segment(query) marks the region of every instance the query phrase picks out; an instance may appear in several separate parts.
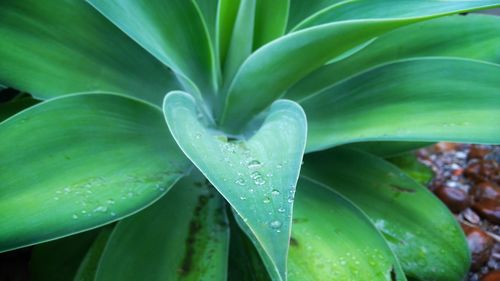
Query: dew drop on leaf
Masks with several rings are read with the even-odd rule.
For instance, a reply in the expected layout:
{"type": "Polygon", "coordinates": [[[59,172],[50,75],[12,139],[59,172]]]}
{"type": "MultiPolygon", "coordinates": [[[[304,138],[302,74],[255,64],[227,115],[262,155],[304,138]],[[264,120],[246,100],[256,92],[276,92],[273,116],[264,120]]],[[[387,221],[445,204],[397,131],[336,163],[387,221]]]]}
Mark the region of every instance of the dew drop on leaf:
{"type": "Polygon", "coordinates": [[[271,221],[269,225],[271,228],[275,229],[279,229],[282,225],[282,223],[280,221],[276,220],[272,221],[271,221]]]}

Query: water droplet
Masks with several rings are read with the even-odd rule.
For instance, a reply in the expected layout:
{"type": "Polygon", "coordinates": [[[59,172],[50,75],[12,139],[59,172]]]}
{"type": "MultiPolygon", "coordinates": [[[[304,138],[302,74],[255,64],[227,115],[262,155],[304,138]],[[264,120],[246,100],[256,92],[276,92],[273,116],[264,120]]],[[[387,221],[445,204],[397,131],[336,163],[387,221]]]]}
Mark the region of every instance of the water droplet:
{"type": "Polygon", "coordinates": [[[280,164],[278,164],[277,163],[276,168],[280,169],[284,167],[280,164]]]}
{"type": "Polygon", "coordinates": [[[267,182],[261,177],[256,179],[255,179],[254,183],[257,185],[263,185],[267,182]]]}
{"type": "Polygon", "coordinates": [[[280,195],[280,191],[279,190],[273,189],[271,193],[273,196],[277,196],[280,195]]]}
{"type": "Polygon", "coordinates": [[[70,188],[66,187],[64,188],[64,192],[69,193],[70,192],[70,188]]]}
{"type": "Polygon", "coordinates": [[[115,204],[115,201],[113,199],[109,199],[108,198],[107,203],[111,205],[115,204]]]}
{"type": "Polygon", "coordinates": [[[244,196],[240,196],[240,200],[245,200],[248,199],[244,196]]]}
{"type": "Polygon", "coordinates": [[[73,219],[78,219],[78,215],[74,214],[72,216],[73,219]]]}
{"type": "Polygon", "coordinates": [[[53,199],[57,201],[58,199],[59,201],[59,197],[54,197],[53,199]]]}
{"type": "Polygon", "coordinates": [[[195,135],[196,140],[197,139],[201,139],[201,135],[202,134],[198,133],[196,134],[195,135]]]}
{"type": "Polygon", "coordinates": [[[244,186],[245,184],[245,180],[243,178],[239,178],[234,182],[237,184],[241,186],[244,186]]]}
{"type": "Polygon", "coordinates": [[[97,212],[106,212],[108,208],[105,206],[99,206],[97,207],[92,211],[97,212]]]}
{"type": "Polygon", "coordinates": [[[252,160],[248,162],[247,167],[250,169],[258,169],[263,165],[257,160],[252,160]]]}
{"type": "Polygon", "coordinates": [[[274,229],[279,229],[282,225],[282,223],[280,221],[276,220],[272,221],[269,224],[270,227],[274,229]]]}
{"type": "Polygon", "coordinates": [[[114,217],[115,215],[116,217],[116,213],[115,212],[111,212],[110,215],[114,217]]]}
{"type": "Polygon", "coordinates": [[[285,208],[279,208],[278,211],[280,213],[284,213],[285,212],[285,208]]]}
{"type": "Polygon", "coordinates": [[[266,176],[269,177],[273,177],[273,174],[271,173],[267,173],[266,176]]]}
{"type": "Polygon", "coordinates": [[[81,212],[82,214],[86,214],[88,212],[86,210],[82,210],[81,212]]]}
{"type": "Polygon", "coordinates": [[[268,204],[271,202],[270,198],[269,197],[265,197],[263,201],[263,203],[268,204]]]}

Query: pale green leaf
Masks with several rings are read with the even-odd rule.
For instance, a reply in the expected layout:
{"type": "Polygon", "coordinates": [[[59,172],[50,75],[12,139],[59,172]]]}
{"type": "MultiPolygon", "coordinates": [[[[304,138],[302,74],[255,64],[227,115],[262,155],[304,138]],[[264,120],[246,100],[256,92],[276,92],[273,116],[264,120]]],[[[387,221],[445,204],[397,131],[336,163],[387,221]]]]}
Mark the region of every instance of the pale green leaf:
{"type": "Polygon", "coordinates": [[[291,223],[293,196],[305,144],[306,122],[304,113],[295,103],[284,100],[276,101],[272,106],[261,127],[253,136],[240,140],[228,140],[224,134],[211,128],[207,128],[198,117],[195,101],[189,95],[178,92],[172,92],[166,96],[164,104],[165,117],[173,136],[183,151],[228,201],[248,227],[249,235],[254,238],[254,243],[263,249],[264,257],[270,259],[271,263],[269,270],[271,275],[278,276],[279,280],[286,280],[286,260],[291,223]]]}
{"type": "Polygon", "coordinates": [[[118,223],[110,238],[102,256],[97,273],[96,281],[120,280],[121,281],[134,280],[162,281],[166,280],[191,281],[205,280],[210,281],[226,280],[229,237],[229,230],[225,211],[224,200],[205,180],[202,176],[198,175],[182,180],[158,202],[140,213],[118,223]]]}
{"type": "Polygon", "coordinates": [[[377,157],[365,153],[348,150],[334,150],[330,152],[316,153],[305,159],[302,175],[323,183],[347,198],[365,212],[387,240],[399,259],[406,275],[411,278],[418,280],[452,281],[461,280],[468,271],[470,259],[467,244],[462,231],[452,214],[430,191],[407,176],[394,166],[377,157]]]}
{"type": "Polygon", "coordinates": [[[406,280],[405,276],[397,259],[382,236],[364,214],[347,200],[316,182],[301,177],[298,186],[294,215],[289,259],[288,264],[290,281],[315,281],[330,277],[336,280],[376,281],[387,281],[406,280]]]}
{"type": "Polygon", "coordinates": [[[403,27],[382,35],[367,47],[347,58],[332,64],[326,65],[313,72],[288,90],[285,96],[296,101],[318,92],[339,82],[376,66],[401,59],[436,56],[460,57],[487,61],[496,63],[500,63],[500,17],[471,14],[467,16],[455,16],[436,19],[403,27]]]}
{"type": "Polygon", "coordinates": [[[96,91],[118,92],[159,104],[165,93],[180,87],[173,73],[129,38],[86,3],[80,0],[59,1],[55,0],[40,1],[34,0],[5,0],[0,3],[0,59],[0,83],[26,91],[41,99],[51,98],[70,93],[96,91]]]}
{"type": "Polygon", "coordinates": [[[161,0],[140,1],[130,0],[86,0],[105,16],[159,60],[179,74],[183,79],[184,87],[196,96],[202,94],[208,102],[212,101],[218,86],[215,58],[210,41],[210,36],[202,18],[202,13],[198,8],[195,2],[184,0],[171,0],[167,1],[161,0]]]}
{"type": "Polygon", "coordinates": [[[147,206],[165,194],[173,183],[183,175],[190,165],[169,134],[161,113],[157,108],[139,101],[122,96],[99,94],[82,94],[48,100],[0,123],[0,182],[0,251],[6,250],[54,239],[96,227],[129,215],[147,206]]]}
{"type": "Polygon", "coordinates": [[[441,58],[426,58],[401,61],[381,66],[344,81],[315,95],[309,96],[301,101],[308,118],[309,131],[307,151],[319,150],[347,143],[367,141],[417,141],[421,142],[446,141],[484,143],[500,143],[500,131],[496,130],[500,116],[500,69],[499,65],[470,60],[441,58]]]}
{"type": "Polygon", "coordinates": [[[390,21],[363,21],[335,23],[316,27],[286,35],[262,47],[252,54],[243,64],[234,78],[226,94],[222,112],[218,112],[219,123],[226,129],[233,133],[238,133],[244,124],[256,114],[268,107],[271,103],[282,95],[293,84],[328,61],[350,49],[357,46],[378,35],[412,22],[411,20],[394,20],[390,21]]]}
{"type": "Polygon", "coordinates": [[[334,4],[314,14],[294,27],[293,30],[297,30],[338,21],[343,21],[367,19],[412,18],[422,18],[432,16],[452,14],[477,10],[492,8],[500,6],[500,0],[471,0],[467,1],[459,0],[421,0],[417,1],[399,0],[380,0],[376,1],[370,0],[351,0],[334,4]]]}

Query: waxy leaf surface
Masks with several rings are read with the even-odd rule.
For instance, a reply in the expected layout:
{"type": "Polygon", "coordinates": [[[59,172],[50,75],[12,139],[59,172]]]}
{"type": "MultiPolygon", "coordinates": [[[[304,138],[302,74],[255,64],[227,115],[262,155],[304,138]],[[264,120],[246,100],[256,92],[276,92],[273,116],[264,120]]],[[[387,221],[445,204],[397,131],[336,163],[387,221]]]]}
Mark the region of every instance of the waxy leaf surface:
{"type": "Polygon", "coordinates": [[[354,205],[336,193],[319,183],[301,177],[298,183],[288,264],[290,281],[310,281],[323,280],[327,277],[333,280],[380,281],[401,281],[406,279],[395,256],[382,236],[364,214],[354,205]]]}
{"type": "Polygon", "coordinates": [[[53,99],[35,106],[0,123],[0,183],[0,251],[51,240],[105,224],[136,212],[155,201],[167,192],[171,185],[179,179],[191,165],[178,148],[171,136],[158,108],[142,102],[122,96],[98,94],[83,94],[53,99]]]}
{"type": "Polygon", "coordinates": [[[226,279],[229,238],[229,230],[225,210],[224,200],[206,181],[200,174],[182,180],[160,200],[150,207],[136,215],[119,222],[110,237],[100,262],[95,281],[120,280],[124,281],[135,280],[162,281],[166,280],[177,281],[218,281],[226,279]]]}
{"type": "Polygon", "coordinates": [[[467,244],[462,231],[452,214],[427,188],[419,184],[409,177],[396,167],[378,157],[365,153],[348,150],[334,150],[329,152],[316,153],[306,157],[302,175],[322,183],[341,194],[365,212],[386,239],[398,257],[407,276],[419,280],[453,281],[462,279],[468,270],[470,259],[467,244]]]}
{"type": "Polygon", "coordinates": [[[282,280],[286,279],[286,261],[291,224],[293,197],[305,144],[306,126],[305,116],[301,108],[291,101],[279,100],[272,105],[260,129],[247,139],[231,140],[221,133],[204,125],[198,113],[194,99],[181,92],[172,92],[166,96],[164,104],[165,117],[172,134],[182,150],[229,202],[248,228],[248,235],[252,237],[256,246],[261,247],[264,257],[271,260],[270,274],[282,280]]]}

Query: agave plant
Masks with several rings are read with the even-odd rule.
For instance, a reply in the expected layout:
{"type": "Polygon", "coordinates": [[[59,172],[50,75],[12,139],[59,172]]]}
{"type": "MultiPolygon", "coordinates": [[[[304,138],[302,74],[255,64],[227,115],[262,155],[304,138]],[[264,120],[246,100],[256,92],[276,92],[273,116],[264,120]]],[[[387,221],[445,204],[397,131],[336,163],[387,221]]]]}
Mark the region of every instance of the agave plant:
{"type": "Polygon", "coordinates": [[[33,248],[33,275],[40,280],[406,280],[461,280],[467,271],[470,258],[464,237],[452,214],[419,183],[382,158],[436,141],[500,143],[500,52],[500,18],[483,15],[460,16],[455,14],[500,6],[500,1],[298,0],[86,0],[2,0],[0,6],[0,84],[27,92],[40,102],[16,100],[2,105],[0,129],[0,251],[5,251],[70,236],[33,248]]]}

